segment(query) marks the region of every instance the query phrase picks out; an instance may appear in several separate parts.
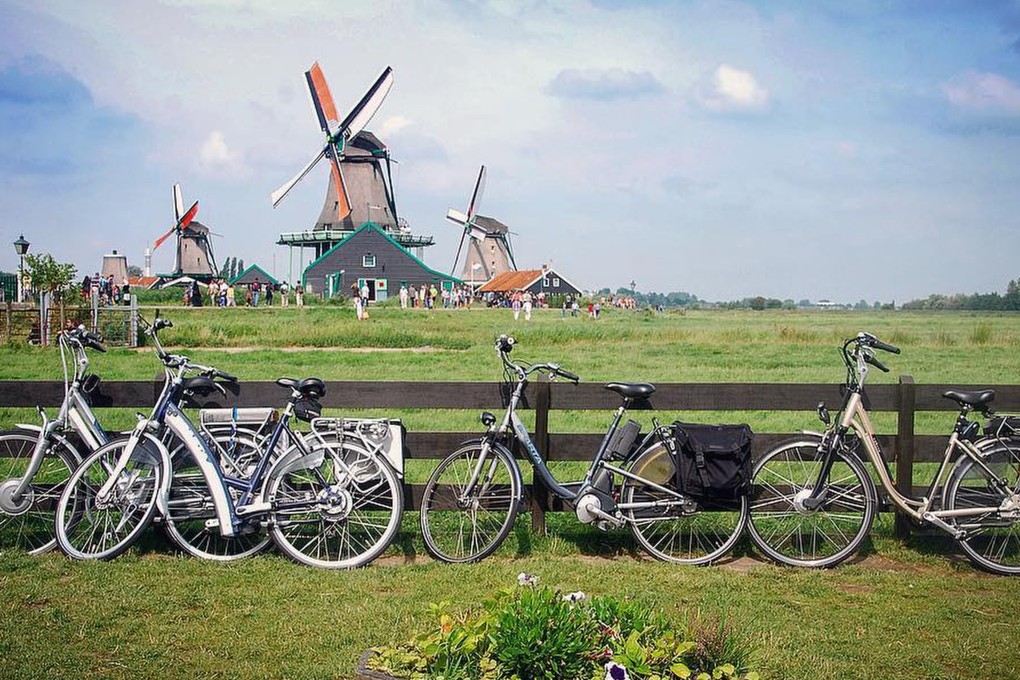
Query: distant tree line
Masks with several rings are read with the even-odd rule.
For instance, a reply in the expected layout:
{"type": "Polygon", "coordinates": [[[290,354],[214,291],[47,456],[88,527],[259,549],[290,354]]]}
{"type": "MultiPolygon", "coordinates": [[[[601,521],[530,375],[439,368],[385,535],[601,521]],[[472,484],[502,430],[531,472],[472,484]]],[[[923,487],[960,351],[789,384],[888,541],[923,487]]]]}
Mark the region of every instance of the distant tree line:
{"type": "Polygon", "coordinates": [[[997,292],[968,295],[964,294],[946,295],[933,294],[924,299],[911,301],[903,304],[902,308],[909,310],[962,310],[985,311],[1020,311],[1020,279],[1010,280],[1007,286],[1005,296],[997,292]]]}
{"type": "Polygon", "coordinates": [[[234,279],[244,272],[244,261],[234,257],[227,257],[223,262],[223,264],[219,272],[219,277],[228,281],[230,281],[234,279]]]}

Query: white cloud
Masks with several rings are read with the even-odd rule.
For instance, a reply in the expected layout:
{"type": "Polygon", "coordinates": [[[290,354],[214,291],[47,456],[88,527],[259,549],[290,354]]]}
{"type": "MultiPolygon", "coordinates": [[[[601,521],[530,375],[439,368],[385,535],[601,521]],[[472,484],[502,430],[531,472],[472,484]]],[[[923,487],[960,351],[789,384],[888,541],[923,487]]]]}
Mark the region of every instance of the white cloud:
{"type": "Polygon", "coordinates": [[[697,100],[706,110],[723,112],[744,111],[761,111],[768,107],[770,99],[769,91],[760,84],[752,73],[722,63],[715,71],[703,79],[695,94],[697,100]]]}
{"type": "Polygon", "coordinates": [[[239,154],[235,153],[227,144],[223,132],[214,129],[208,136],[199,150],[199,168],[205,171],[215,173],[226,173],[233,176],[244,174],[245,168],[239,154]]]}
{"type": "Polygon", "coordinates": [[[412,121],[406,117],[399,115],[394,115],[385,119],[379,127],[377,133],[380,138],[384,140],[389,137],[397,134],[412,124],[412,121]]]}
{"type": "Polygon", "coordinates": [[[994,73],[969,72],[943,84],[942,89],[949,102],[959,109],[984,114],[994,114],[1020,115],[1020,86],[1008,78],[994,73]]]}

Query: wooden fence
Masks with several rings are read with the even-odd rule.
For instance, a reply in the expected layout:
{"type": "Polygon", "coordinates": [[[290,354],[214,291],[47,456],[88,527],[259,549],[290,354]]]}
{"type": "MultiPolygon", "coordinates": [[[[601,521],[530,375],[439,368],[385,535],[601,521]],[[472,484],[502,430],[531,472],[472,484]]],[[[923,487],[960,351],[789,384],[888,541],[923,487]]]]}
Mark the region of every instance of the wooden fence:
{"type": "MultiPolygon", "coordinates": [[[[995,388],[997,395],[994,405],[1000,411],[1020,411],[1020,385],[974,386],[916,384],[910,376],[901,376],[897,384],[872,386],[867,389],[872,412],[897,412],[897,433],[881,435],[877,439],[889,459],[898,488],[924,492],[913,487],[913,465],[941,460],[948,435],[915,435],[915,415],[919,412],[956,410],[955,403],[940,397],[946,389],[995,388]]],[[[743,383],[657,384],[657,390],[645,408],[688,414],[685,419],[700,421],[697,411],[814,411],[819,401],[825,401],[834,412],[841,402],[839,385],[743,383]]],[[[330,382],[322,405],[338,409],[463,409],[500,411],[498,383],[456,382],[330,382]]],[[[530,384],[526,395],[528,407],[535,410],[534,441],[550,461],[588,461],[600,444],[602,433],[549,432],[549,416],[552,411],[613,410],[619,405],[619,397],[600,385],[539,382],[530,384]]],[[[151,406],[163,383],[140,381],[103,382],[92,397],[95,408],[126,407],[144,410],[151,406]]],[[[63,383],[36,381],[0,381],[0,407],[60,406],[63,395],[63,383]]],[[[441,459],[465,440],[478,437],[482,426],[471,432],[408,431],[405,442],[408,459],[441,459]]],[[[287,394],[272,382],[245,382],[227,399],[216,394],[202,406],[252,406],[281,405],[287,394]]],[[[541,533],[545,527],[545,512],[565,509],[536,479],[536,486],[527,488],[533,528],[541,533]]],[[[756,433],[754,451],[758,456],[792,433],[756,433]]],[[[405,484],[406,508],[419,508],[423,484],[405,484]]],[[[806,413],[803,428],[819,429],[821,424],[806,413]]],[[[908,522],[897,520],[897,531],[901,536],[910,531],[908,522]]],[[[954,418],[947,412],[944,431],[948,434],[954,418]]]]}

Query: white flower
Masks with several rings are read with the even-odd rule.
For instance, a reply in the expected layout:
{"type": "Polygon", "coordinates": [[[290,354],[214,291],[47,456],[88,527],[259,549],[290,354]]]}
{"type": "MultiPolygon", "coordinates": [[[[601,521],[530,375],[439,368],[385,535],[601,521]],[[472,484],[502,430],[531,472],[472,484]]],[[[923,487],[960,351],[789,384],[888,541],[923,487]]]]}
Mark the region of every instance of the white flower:
{"type": "Polygon", "coordinates": [[[613,661],[609,661],[604,666],[606,670],[605,680],[629,680],[629,676],[626,667],[613,661]]]}
{"type": "Polygon", "coordinates": [[[580,602],[587,599],[587,595],[582,591],[578,591],[576,592],[567,594],[563,596],[563,600],[572,604],[580,602]]]}
{"type": "Polygon", "coordinates": [[[521,586],[537,586],[539,579],[537,575],[533,575],[522,572],[517,577],[518,584],[521,586]]]}

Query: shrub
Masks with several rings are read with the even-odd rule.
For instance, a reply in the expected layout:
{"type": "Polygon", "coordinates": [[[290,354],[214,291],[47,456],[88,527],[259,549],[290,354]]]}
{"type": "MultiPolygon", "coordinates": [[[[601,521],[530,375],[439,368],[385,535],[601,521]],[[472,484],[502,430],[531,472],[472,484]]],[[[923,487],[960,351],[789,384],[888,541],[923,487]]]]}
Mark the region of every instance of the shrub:
{"type": "Polygon", "coordinates": [[[694,617],[687,623],[677,623],[643,603],[606,597],[586,598],[581,592],[565,596],[549,587],[523,587],[499,591],[478,609],[457,614],[448,612],[448,602],[430,606],[434,625],[402,644],[373,648],[367,667],[393,676],[415,680],[431,678],[478,680],[601,680],[608,677],[634,680],[717,679],[756,680],[757,674],[747,669],[752,654],[745,637],[724,621],[694,617]]]}

